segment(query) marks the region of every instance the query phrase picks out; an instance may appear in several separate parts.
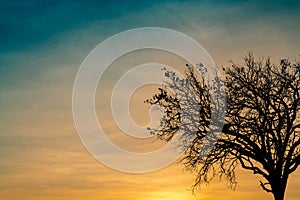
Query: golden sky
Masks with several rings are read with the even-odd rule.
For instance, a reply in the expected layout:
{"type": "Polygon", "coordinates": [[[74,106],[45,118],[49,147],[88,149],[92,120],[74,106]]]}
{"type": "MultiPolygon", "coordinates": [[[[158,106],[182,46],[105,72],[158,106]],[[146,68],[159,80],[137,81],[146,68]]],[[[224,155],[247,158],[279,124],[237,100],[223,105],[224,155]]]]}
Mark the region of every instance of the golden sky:
{"type": "MultiPolygon", "coordinates": [[[[180,199],[189,200],[199,199],[204,200],[260,199],[271,200],[273,196],[261,190],[258,177],[242,169],[238,169],[239,185],[234,192],[228,188],[225,182],[216,180],[199,190],[196,195],[192,195],[190,189],[196,174],[184,170],[182,164],[174,163],[163,169],[154,172],[142,174],[132,174],[118,171],[103,165],[90,155],[79,139],[72,116],[72,90],[76,74],[83,59],[98,43],[111,36],[127,29],[146,26],[156,26],[170,28],[187,34],[202,44],[218,65],[228,65],[229,60],[240,61],[247,51],[252,51],[258,56],[271,56],[276,63],[282,56],[296,59],[300,52],[300,39],[299,16],[296,12],[300,5],[292,1],[275,1],[271,4],[257,1],[244,2],[240,1],[155,1],[151,3],[131,1],[110,3],[102,1],[98,3],[74,3],[70,1],[52,3],[48,5],[34,1],[1,3],[0,9],[3,13],[1,32],[0,73],[0,199],[18,200],[52,199],[59,200],[76,199],[105,200],[172,200],[180,199]]],[[[107,102],[115,80],[123,71],[140,63],[151,61],[156,61],[179,69],[186,62],[164,52],[147,50],[142,52],[134,52],[114,62],[107,72],[107,79],[103,79],[104,86],[98,88],[96,98],[97,115],[109,136],[116,144],[133,151],[148,151],[164,144],[153,143],[152,139],[138,142],[122,135],[112,118],[107,102]]],[[[155,86],[140,88],[132,98],[130,110],[137,123],[146,124],[149,120],[147,108],[143,101],[152,96],[155,86]]],[[[300,173],[298,169],[290,178],[286,194],[286,200],[299,200],[300,173]]]]}

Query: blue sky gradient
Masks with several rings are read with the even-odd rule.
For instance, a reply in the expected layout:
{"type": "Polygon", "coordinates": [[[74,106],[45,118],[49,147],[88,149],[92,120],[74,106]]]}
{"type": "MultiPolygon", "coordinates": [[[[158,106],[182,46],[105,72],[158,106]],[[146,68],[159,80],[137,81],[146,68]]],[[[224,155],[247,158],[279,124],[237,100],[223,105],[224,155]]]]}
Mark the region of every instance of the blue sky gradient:
{"type": "MultiPolygon", "coordinates": [[[[149,1],[140,1],[136,0],[124,1],[120,0],[104,1],[61,1],[57,0],[48,2],[35,0],[31,1],[2,1],[0,4],[1,15],[0,22],[0,27],[1,35],[0,40],[2,48],[1,52],[30,48],[45,42],[57,34],[70,30],[79,29],[83,26],[96,22],[118,18],[133,13],[149,9],[154,6],[159,7],[163,7],[169,4],[192,3],[198,5],[191,10],[182,9],[176,14],[180,16],[190,12],[199,12],[200,17],[202,12],[207,12],[206,7],[219,8],[225,7],[221,12],[211,12],[216,23],[243,23],[250,19],[258,19],[270,16],[290,19],[299,19],[299,15],[300,1],[231,1],[227,0],[219,1],[161,1],[157,0],[149,1]],[[234,8],[245,5],[244,9],[236,9],[234,8]],[[235,9],[234,11],[228,13],[228,9],[235,9]]],[[[147,22],[143,26],[155,26],[155,20],[151,23],[147,22]]],[[[127,27],[134,27],[135,24],[128,22],[127,27]]],[[[165,15],[169,15],[167,6],[165,15]]],[[[273,23],[275,20],[270,19],[270,23],[273,23]]],[[[157,19],[158,16],[153,16],[153,19],[157,19]]],[[[160,18],[165,16],[161,14],[160,18]]]]}
{"type": "Polygon", "coordinates": [[[259,55],[271,56],[276,58],[280,55],[294,57],[299,54],[300,16],[299,10],[300,6],[299,1],[177,1],[140,1],[136,0],[126,1],[63,1],[54,1],[48,2],[34,0],[30,1],[1,1],[0,6],[0,41],[1,45],[0,52],[0,82],[3,86],[3,80],[9,81],[10,73],[15,70],[19,71],[25,68],[30,71],[35,66],[39,64],[41,68],[46,68],[50,63],[51,67],[63,64],[79,65],[89,51],[100,42],[114,34],[133,28],[148,26],[156,26],[169,28],[184,32],[200,42],[216,60],[217,64],[224,65],[228,60],[240,58],[248,51],[253,51],[259,55]]]}

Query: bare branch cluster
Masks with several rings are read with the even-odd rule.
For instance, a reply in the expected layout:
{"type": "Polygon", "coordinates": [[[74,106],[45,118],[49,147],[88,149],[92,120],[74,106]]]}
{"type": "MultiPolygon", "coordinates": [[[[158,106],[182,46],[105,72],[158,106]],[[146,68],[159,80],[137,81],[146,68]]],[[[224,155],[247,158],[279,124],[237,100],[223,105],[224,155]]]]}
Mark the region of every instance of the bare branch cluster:
{"type": "Polygon", "coordinates": [[[185,125],[179,120],[183,118],[181,105],[186,91],[186,84],[190,85],[195,95],[194,99],[189,101],[189,105],[196,105],[196,110],[192,108],[191,112],[194,118],[188,126],[197,126],[197,134],[191,135],[190,128],[185,129],[185,137],[193,138],[191,144],[181,144],[189,146],[182,160],[188,170],[189,169],[197,171],[197,177],[195,182],[194,189],[204,183],[209,183],[214,177],[225,178],[230,187],[234,189],[237,184],[235,170],[238,165],[262,177],[260,184],[263,190],[273,193],[275,199],[283,199],[289,175],[298,168],[300,161],[300,92],[300,63],[296,62],[292,63],[286,59],[281,60],[279,65],[271,64],[270,58],[255,60],[253,54],[249,54],[244,59],[244,64],[240,65],[232,62],[231,67],[223,69],[227,78],[222,82],[216,78],[210,86],[194,72],[194,67],[187,65],[185,79],[179,79],[173,71],[166,71],[166,76],[172,80],[169,86],[178,88],[179,93],[171,97],[165,89],[160,89],[160,93],[146,101],[151,104],[158,104],[164,107],[168,116],[162,127],[152,131],[162,139],[170,140],[175,134],[179,127],[185,125]],[[213,131],[210,125],[212,118],[212,102],[209,90],[217,90],[226,87],[227,105],[218,105],[219,109],[223,106],[226,110],[225,122],[220,135],[208,133],[213,131]],[[207,142],[217,138],[217,142],[208,153],[205,147],[207,142]]]}

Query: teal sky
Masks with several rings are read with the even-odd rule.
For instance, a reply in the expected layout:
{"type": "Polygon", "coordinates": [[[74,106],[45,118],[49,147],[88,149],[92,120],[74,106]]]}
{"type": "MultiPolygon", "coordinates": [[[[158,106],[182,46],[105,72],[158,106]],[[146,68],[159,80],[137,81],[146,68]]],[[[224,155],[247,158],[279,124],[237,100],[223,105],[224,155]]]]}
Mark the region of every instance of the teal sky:
{"type": "Polygon", "coordinates": [[[250,26],[255,22],[259,24],[259,21],[265,20],[269,23],[263,25],[274,27],[273,32],[280,31],[296,36],[299,30],[298,25],[300,2],[295,0],[279,1],[223,1],[191,1],[187,0],[179,1],[160,1],[162,0],[144,1],[133,0],[127,1],[120,1],[116,0],[108,1],[59,1],[55,0],[48,3],[41,1],[34,0],[30,1],[15,1],[1,2],[0,6],[1,12],[0,26],[1,34],[1,53],[16,51],[24,51],[36,48],[44,44],[53,43],[66,32],[86,29],[91,26],[98,29],[104,37],[132,28],[143,26],[160,26],[188,31],[193,26],[204,24],[212,26],[222,26],[219,28],[229,29],[237,34],[247,31],[245,27],[250,26]],[[103,26],[105,22],[109,23],[113,26],[103,26]],[[125,23],[121,20],[129,19],[125,23]],[[192,25],[193,21],[197,23],[192,25]]]}
{"type": "Polygon", "coordinates": [[[200,42],[209,52],[219,65],[227,64],[229,59],[238,59],[248,51],[253,51],[259,55],[278,57],[283,57],[287,56],[294,57],[299,54],[300,16],[299,12],[300,5],[299,1],[218,1],[161,1],[157,0],[149,1],[116,1],[56,1],[46,2],[33,0],[31,1],[1,1],[0,6],[0,41],[1,45],[0,54],[1,86],[6,85],[15,70],[26,70],[30,71],[32,66],[40,64],[40,68],[51,68],[55,65],[70,64],[78,66],[88,52],[101,41],[112,35],[128,29],[147,26],[156,26],[169,28],[184,32],[200,42]]]}
{"type": "Polygon", "coordinates": [[[35,78],[49,70],[55,69],[67,65],[78,68],[81,62],[92,48],[105,39],[120,32],[133,28],[149,26],[156,26],[174,29],[182,32],[192,37],[205,47],[218,65],[227,65],[229,60],[239,61],[242,56],[249,51],[253,51],[258,56],[272,56],[276,61],[281,57],[297,58],[299,54],[300,16],[299,12],[300,5],[299,1],[215,1],[161,1],[157,0],[149,1],[86,1],[56,1],[46,2],[33,0],[31,1],[1,1],[0,6],[0,41],[1,45],[0,52],[0,89],[13,88],[18,83],[23,87],[34,82],[35,78]]]}
{"type": "MultiPolygon", "coordinates": [[[[84,199],[100,199],[92,195],[96,191],[108,195],[105,199],[126,199],[111,195],[106,191],[113,190],[122,195],[134,196],[149,192],[154,188],[172,193],[171,184],[179,191],[183,190],[183,195],[191,193],[181,185],[174,185],[171,179],[164,180],[164,174],[176,175],[181,184],[190,185],[194,179],[181,176],[181,172],[166,169],[160,173],[152,176],[161,176],[160,182],[149,174],[139,181],[138,177],[131,177],[114,171],[102,166],[90,157],[81,144],[76,132],[72,117],[72,89],[76,73],[82,61],[93,48],[105,39],[122,31],[134,28],[152,26],[170,28],[187,34],[202,44],[218,65],[227,65],[229,60],[239,62],[248,51],[253,51],[256,56],[271,56],[276,63],[283,57],[299,60],[300,48],[300,1],[295,0],[279,1],[261,1],[257,0],[243,1],[238,0],[234,1],[226,0],[214,1],[190,0],[164,1],[160,0],[142,1],[137,0],[83,1],[54,0],[50,1],[26,0],[28,1],[0,1],[0,8],[0,198],[5,199],[69,199],[76,197],[84,199]],[[144,186],[141,181],[147,181],[150,186],[144,186]],[[141,185],[140,189],[135,185],[141,185]]],[[[249,200],[266,194],[262,192],[251,195],[255,191],[260,190],[256,180],[240,190],[245,193],[249,200]]],[[[299,195],[299,181],[293,178],[293,185],[289,185],[288,198],[296,200],[299,195]]],[[[227,196],[222,193],[224,188],[217,186],[220,195],[227,199],[239,198],[241,193],[231,193],[227,196]]],[[[207,191],[208,199],[213,199],[214,191],[207,191]]],[[[251,181],[245,178],[244,182],[251,181]]]]}

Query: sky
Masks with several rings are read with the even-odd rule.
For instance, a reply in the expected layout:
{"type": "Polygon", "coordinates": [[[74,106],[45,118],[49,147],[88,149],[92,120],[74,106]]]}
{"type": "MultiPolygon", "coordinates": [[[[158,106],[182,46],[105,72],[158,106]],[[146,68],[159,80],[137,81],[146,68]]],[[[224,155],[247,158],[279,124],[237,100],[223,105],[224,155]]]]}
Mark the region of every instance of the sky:
{"type": "MultiPolygon", "coordinates": [[[[0,1],[0,8],[0,199],[61,199],[122,200],[131,199],[136,200],[185,199],[222,200],[242,198],[248,200],[256,198],[270,200],[272,196],[261,190],[258,183],[259,178],[242,169],[237,170],[239,185],[234,192],[228,188],[225,182],[216,180],[207,186],[203,186],[196,195],[192,195],[190,189],[196,174],[184,170],[183,166],[177,162],[158,171],[144,174],[133,174],[120,172],[103,165],[91,156],[81,142],[76,130],[72,114],[72,91],[76,74],[82,62],[93,48],[108,37],[129,29],[143,27],[163,27],[182,32],[199,42],[207,51],[218,66],[228,66],[230,61],[239,62],[248,51],[254,52],[255,56],[270,56],[273,62],[278,62],[282,58],[298,59],[300,52],[300,21],[300,1],[231,1],[227,0],[215,1],[161,1],[157,0],[147,1],[130,0],[126,1],[61,1],[55,0],[50,2],[33,0],[26,1],[0,1]]],[[[161,52],[144,51],[129,55],[113,63],[104,87],[100,88],[96,96],[96,103],[98,114],[111,138],[116,144],[123,145],[130,150],[144,150],[156,148],[153,142],[145,141],[141,144],[144,148],[134,146],[134,141],[125,140],[114,123],[107,103],[102,100],[109,93],[117,76],[124,68],[148,61],[163,61],[169,65],[182,63],[161,52]]],[[[139,124],[147,122],[147,107],[142,103],[146,95],[152,95],[153,87],[143,91],[151,91],[146,94],[138,90],[135,99],[138,111],[132,106],[133,115],[139,124]]],[[[286,193],[288,200],[295,200],[299,198],[300,174],[299,169],[291,176],[286,193]]]]}

